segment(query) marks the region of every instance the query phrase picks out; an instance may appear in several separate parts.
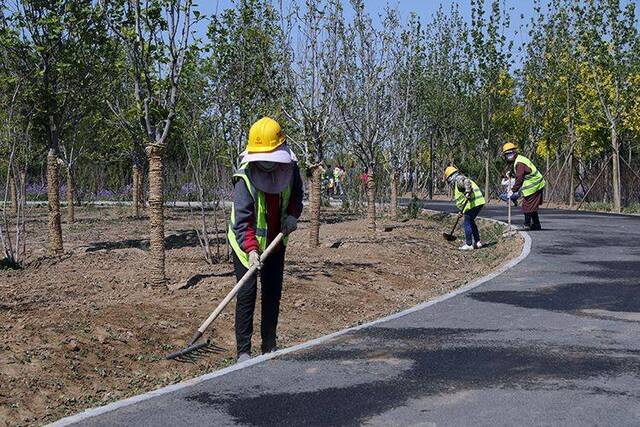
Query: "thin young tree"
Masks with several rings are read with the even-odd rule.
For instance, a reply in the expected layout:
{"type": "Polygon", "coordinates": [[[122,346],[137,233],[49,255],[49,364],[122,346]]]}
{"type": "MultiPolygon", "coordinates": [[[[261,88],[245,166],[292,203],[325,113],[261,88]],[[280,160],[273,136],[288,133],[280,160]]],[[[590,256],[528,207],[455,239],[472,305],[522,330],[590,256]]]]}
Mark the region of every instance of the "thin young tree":
{"type": "Polygon", "coordinates": [[[25,93],[32,94],[36,107],[34,131],[38,139],[45,141],[48,149],[47,156],[47,178],[49,213],[48,220],[48,251],[54,256],[63,252],[63,245],[60,214],[59,179],[58,161],[61,130],[64,126],[65,111],[70,107],[74,88],[69,89],[68,81],[74,79],[74,71],[82,65],[83,58],[81,53],[85,51],[85,47],[96,42],[96,34],[100,32],[101,20],[94,3],[89,0],[52,0],[46,2],[22,0],[15,2],[14,7],[6,16],[5,25],[12,30],[11,42],[5,45],[12,53],[23,61],[23,66],[31,71],[25,81],[25,93]]]}
{"type": "Polygon", "coordinates": [[[620,212],[622,208],[620,151],[623,119],[625,112],[625,99],[631,88],[629,77],[633,62],[633,48],[637,38],[635,5],[632,1],[623,6],[619,0],[595,0],[575,7],[580,37],[578,49],[582,66],[582,77],[590,83],[595,91],[602,112],[609,126],[609,135],[612,154],[611,167],[611,179],[613,198],[613,211],[620,212]]]}
{"type": "Polygon", "coordinates": [[[330,0],[321,4],[312,0],[306,0],[303,7],[295,7],[295,31],[291,31],[291,25],[283,31],[289,35],[298,34],[297,40],[288,39],[290,64],[287,68],[287,82],[293,98],[294,111],[284,110],[285,114],[298,127],[301,142],[291,138],[302,154],[311,178],[309,195],[310,209],[309,247],[319,246],[320,215],[322,174],[328,143],[330,142],[329,133],[337,125],[336,100],[341,70],[339,62],[340,40],[344,25],[342,6],[340,0],[330,0]]]}
{"type": "Polygon", "coordinates": [[[210,89],[213,93],[212,108],[218,116],[224,133],[223,137],[229,146],[227,152],[229,163],[234,166],[246,146],[249,128],[253,122],[263,116],[270,116],[280,121],[288,134],[289,126],[283,122],[284,116],[282,110],[287,95],[284,56],[285,45],[279,20],[279,15],[271,0],[242,0],[230,8],[212,17],[208,30],[207,52],[204,67],[210,82],[210,89]]]}
{"type": "Polygon", "coordinates": [[[502,0],[492,0],[490,13],[487,18],[483,0],[471,0],[472,21],[471,26],[471,47],[479,106],[478,110],[482,143],[477,145],[481,147],[481,154],[484,159],[484,173],[485,177],[484,194],[486,199],[490,198],[490,165],[496,151],[496,145],[500,130],[496,125],[496,116],[500,114],[500,110],[504,95],[500,89],[508,78],[512,41],[508,41],[504,31],[509,27],[510,21],[509,16],[501,5],[502,0]]]}
{"type": "Polygon", "coordinates": [[[111,39],[110,52],[106,54],[109,59],[105,63],[113,70],[113,78],[108,80],[102,88],[105,92],[105,101],[111,114],[103,114],[109,125],[121,129],[127,137],[128,141],[122,152],[126,152],[131,164],[131,190],[132,214],[137,219],[141,219],[144,206],[144,189],[145,153],[143,140],[145,133],[140,125],[139,114],[136,109],[135,89],[132,70],[134,67],[130,64],[127,53],[117,39],[111,39]]]}
{"type": "Polygon", "coordinates": [[[467,152],[476,152],[477,140],[470,144],[463,144],[463,140],[469,132],[469,105],[476,109],[478,105],[468,101],[471,90],[469,69],[470,65],[469,54],[468,29],[457,7],[453,5],[448,14],[441,5],[425,28],[425,41],[426,49],[421,84],[420,108],[422,116],[429,122],[425,125],[429,128],[430,194],[435,180],[433,169],[438,165],[437,170],[456,162],[469,163],[467,152]]]}
{"type": "Polygon", "coordinates": [[[421,95],[420,90],[421,84],[424,80],[424,64],[425,56],[424,33],[420,20],[416,14],[411,15],[405,28],[402,27],[398,11],[390,11],[387,15],[388,26],[391,30],[390,35],[390,46],[392,58],[397,67],[389,82],[389,96],[392,115],[389,125],[389,136],[384,143],[384,151],[385,163],[388,170],[390,189],[390,217],[396,219],[398,215],[399,184],[403,176],[402,171],[412,167],[413,161],[417,156],[418,141],[424,137],[427,122],[420,113],[421,95]]]}
{"type": "Polygon", "coordinates": [[[192,32],[192,24],[200,18],[199,12],[193,10],[193,0],[169,0],[146,2],[139,0],[122,0],[111,2],[103,1],[111,30],[121,41],[125,47],[132,70],[134,84],[133,88],[139,120],[146,139],[145,150],[149,164],[149,210],[150,232],[150,282],[152,286],[166,286],[165,261],[164,198],[164,181],[165,155],[170,139],[170,132],[176,113],[176,107],[180,90],[180,79],[188,52],[191,48],[192,32]]]}
{"type": "MultiPolygon", "coordinates": [[[[367,223],[369,231],[373,233],[376,229],[376,200],[375,187],[376,179],[375,172],[378,164],[382,143],[388,136],[388,125],[391,112],[389,106],[389,91],[386,83],[392,74],[395,67],[391,53],[390,39],[388,35],[392,28],[388,27],[379,30],[374,24],[371,17],[365,10],[363,0],[351,0],[350,3],[355,13],[353,20],[346,28],[342,41],[341,64],[342,70],[337,102],[345,137],[348,144],[347,150],[353,153],[367,171],[367,223]]],[[[386,20],[386,24],[391,24],[391,20],[386,20]]]]}

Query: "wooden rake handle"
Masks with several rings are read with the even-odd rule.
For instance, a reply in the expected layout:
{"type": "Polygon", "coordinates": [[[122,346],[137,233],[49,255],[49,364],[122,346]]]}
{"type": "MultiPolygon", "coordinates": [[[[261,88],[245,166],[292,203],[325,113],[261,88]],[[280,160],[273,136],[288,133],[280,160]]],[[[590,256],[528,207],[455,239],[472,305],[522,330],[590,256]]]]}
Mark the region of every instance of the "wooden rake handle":
{"type": "Polygon", "coordinates": [[[456,229],[458,224],[461,217],[460,213],[463,213],[469,201],[468,198],[463,205],[462,209],[460,211],[457,215],[457,217],[453,227],[450,233],[452,236],[456,229]]]}
{"type": "MultiPolygon", "coordinates": [[[[196,333],[198,338],[192,339],[192,343],[200,337],[207,330],[211,323],[215,320],[228,304],[236,295],[239,291],[252,277],[257,272],[257,267],[253,266],[248,269],[248,270],[222,301],[210,315],[201,325],[196,333]]],[[[284,237],[283,233],[279,233],[273,241],[268,246],[260,257],[260,260],[263,261],[268,258],[279,244],[280,244],[284,237]]]]}

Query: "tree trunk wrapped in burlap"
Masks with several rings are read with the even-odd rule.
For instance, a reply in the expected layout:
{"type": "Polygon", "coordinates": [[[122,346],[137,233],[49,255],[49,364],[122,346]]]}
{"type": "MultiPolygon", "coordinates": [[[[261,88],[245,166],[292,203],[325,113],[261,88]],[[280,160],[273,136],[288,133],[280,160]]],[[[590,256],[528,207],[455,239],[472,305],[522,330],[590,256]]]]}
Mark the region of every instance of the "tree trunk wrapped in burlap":
{"type": "Polygon", "coordinates": [[[317,247],[319,243],[320,214],[321,204],[321,186],[323,170],[321,166],[314,166],[312,170],[309,195],[310,211],[310,222],[309,247],[317,247]]]}
{"type": "Polygon", "coordinates": [[[375,194],[375,190],[374,173],[373,168],[369,168],[368,172],[367,191],[367,224],[368,230],[373,234],[376,230],[376,217],[375,194]]]}
{"type": "Polygon", "coordinates": [[[165,246],[164,223],[163,164],[164,147],[156,145],[151,145],[147,147],[147,152],[149,163],[149,210],[150,232],[150,282],[151,286],[166,286],[165,267],[165,246]]]}

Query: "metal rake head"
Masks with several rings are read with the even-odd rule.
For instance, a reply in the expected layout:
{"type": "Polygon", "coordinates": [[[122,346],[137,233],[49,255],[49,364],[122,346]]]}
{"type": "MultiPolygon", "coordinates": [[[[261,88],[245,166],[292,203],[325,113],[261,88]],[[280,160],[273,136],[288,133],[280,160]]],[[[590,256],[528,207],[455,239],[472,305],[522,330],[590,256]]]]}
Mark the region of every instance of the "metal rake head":
{"type": "Polygon", "coordinates": [[[209,340],[188,346],[176,352],[170,354],[166,356],[166,359],[173,360],[184,363],[194,363],[201,358],[213,353],[220,353],[225,351],[226,349],[215,345],[209,340]]]}
{"type": "Polygon", "coordinates": [[[448,241],[454,241],[458,238],[452,234],[446,233],[448,232],[443,232],[442,234],[444,239],[448,241]]]}

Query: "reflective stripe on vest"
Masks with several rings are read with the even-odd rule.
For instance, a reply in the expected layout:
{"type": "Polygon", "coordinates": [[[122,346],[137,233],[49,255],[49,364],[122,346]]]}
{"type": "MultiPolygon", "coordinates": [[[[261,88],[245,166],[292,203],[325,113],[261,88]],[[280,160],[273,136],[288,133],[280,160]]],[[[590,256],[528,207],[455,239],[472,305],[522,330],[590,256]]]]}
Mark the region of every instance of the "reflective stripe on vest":
{"type": "MultiPolygon", "coordinates": [[[[241,165],[237,172],[233,176],[234,183],[241,179],[245,184],[254,201],[256,239],[261,253],[266,249],[268,237],[268,228],[266,202],[266,198],[264,192],[256,189],[249,179],[246,173],[247,163],[241,165]]],[[[228,230],[228,237],[230,245],[242,263],[245,267],[249,267],[249,259],[248,254],[241,249],[234,231],[235,219],[235,208],[232,203],[230,220],[228,230]]],[[[292,188],[291,183],[280,195],[280,205],[281,225],[286,217],[292,188]]],[[[283,240],[283,244],[286,245],[288,241],[287,236],[283,240]]]]}
{"type": "Polygon", "coordinates": [[[457,184],[454,184],[454,193],[455,201],[457,208],[465,212],[475,207],[480,206],[485,204],[486,202],[482,193],[478,185],[472,180],[471,181],[472,189],[472,196],[468,203],[465,205],[466,198],[465,193],[459,190],[457,184]]]}
{"type": "Polygon", "coordinates": [[[527,158],[521,155],[517,155],[513,168],[515,173],[518,163],[522,163],[528,167],[532,173],[525,175],[524,180],[522,186],[520,190],[522,196],[526,197],[532,195],[540,190],[545,187],[545,182],[544,178],[541,173],[537,170],[536,166],[527,158]]]}

